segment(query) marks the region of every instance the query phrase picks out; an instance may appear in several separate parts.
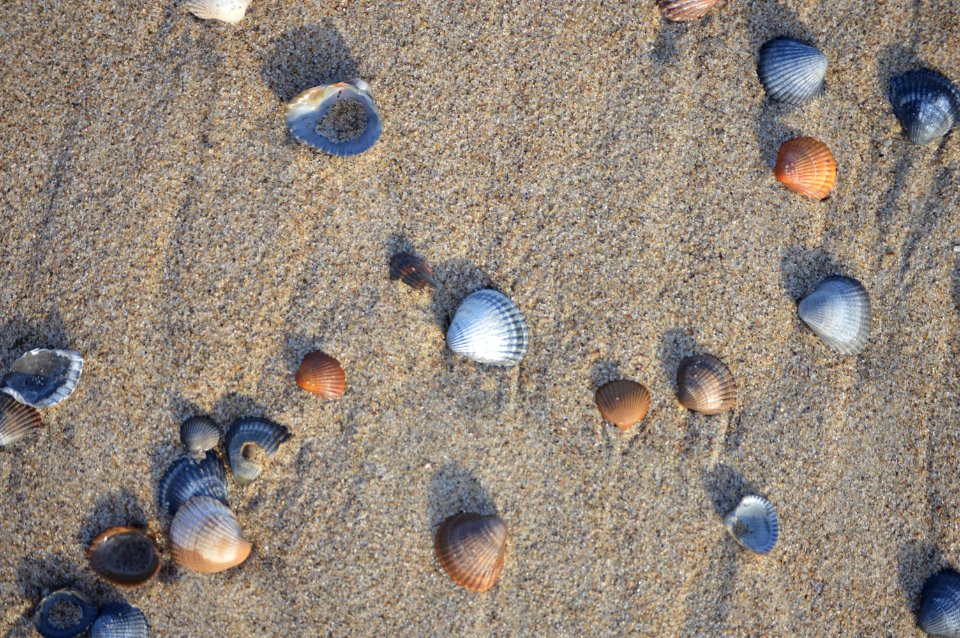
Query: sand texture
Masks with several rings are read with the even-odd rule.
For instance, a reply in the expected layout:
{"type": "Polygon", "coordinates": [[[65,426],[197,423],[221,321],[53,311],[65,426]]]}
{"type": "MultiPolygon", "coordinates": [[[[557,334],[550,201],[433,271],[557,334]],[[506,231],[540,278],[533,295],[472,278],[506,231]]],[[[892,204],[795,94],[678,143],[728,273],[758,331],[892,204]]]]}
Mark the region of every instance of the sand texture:
{"type": "Polygon", "coordinates": [[[179,1],[0,2],[0,365],[32,347],[70,347],[86,356],[85,374],[72,398],[45,413],[42,433],[0,454],[0,630],[11,637],[34,636],[28,617],[44,590],[71,583],[100,603],[123,598],[145,611],[155,636],[918,636],[912,611],[924,579],[943,565],[960,565],[960,450],[957,364],[960,293],[960,137],[922,148],[905,141],[885,95],[890,76],[924,64],[960,81],[960,10],[953,1],[722,1],[704,21],[686,25],[663,22],[653,1],[405,2],[256,0],[239,26],[199,21],[179,1]],[[248,562],[219,576],[194,575],[172,564],[155,488],[163,471],[180,455],[179,422],[203,412],[225,427],[242,415],[264,415],[288,427],[294,435],[249,487],[231,483],[230,503],[254,549],[248,562]],[[385,125],[374,149],[354,158],[329,158],[293,141],[284,124],[282,103],[307,87],[360,76],[369,81],[385,125]],[[479,366],[445,349],[444,329],[463,296],[489,284],[514,298],[530,324],[530,349],[521,366],[504,370],[479,366]],[[454,586],[435,560],[432,533],[443,518],[462,509],[500,513],[511,532],[503,575],[490,593],[473,595],[454,586]],[[795,303],[830,273],[854,276],[870,290],[874,311],[872,339],[860,357],[838,357],[797,320],[795,303]],[[807,38],[830,57],[826,93],[801,109],[768,104],[754,70],[759,45],[778,34],[807,38]],[[111,524],[147,524],[163,543],[166,565],[150,587],[123,593],[97,579],[86,565],[85,545],[111,524]],[[824,203],[803,199],[775,182],[772,169],[780,142],[800,134],[822,139],[838,158],[838,185],[824,203]],[[688,412],[674,398],[678,361],[695,351],[717,354],[738,377],[737,412],[708,418],[688,412]],[[726,536],[721,516],[747,492],[765,494],[778,506],[783,535],[769,557],[749,556],[726,536]],[[600,418],[592,399],[598,384],[620,376],[646,384],[653,398],[646,420],[625,434],[600,418]],[[318,347],[342,361],[349,386],[341,401],[326,402],[296,387],[293,375],[303,354],[318,347]],[[387,278],[389,256],[410,247],[430,261],[440,290],[417,292],[387,278]]]}

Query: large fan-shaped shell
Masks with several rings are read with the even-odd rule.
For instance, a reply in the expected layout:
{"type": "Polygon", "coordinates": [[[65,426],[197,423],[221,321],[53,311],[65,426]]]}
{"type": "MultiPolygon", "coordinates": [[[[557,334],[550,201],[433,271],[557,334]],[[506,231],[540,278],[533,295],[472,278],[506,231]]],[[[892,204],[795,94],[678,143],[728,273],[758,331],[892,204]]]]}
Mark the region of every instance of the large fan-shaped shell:
{"type": "Polygon", "coordinates": [[[198,454],[203,453],[216,447],[219,442],[220,430],[215,421],[207,416],[194,416],[185,420],[180,426],[180,437],[183,444],[191,453],[198,454]]]}
{"type": "Polygon", "coordinates": [[[528,345],[528,329],[523,316],[514,302],[500,292],[490,289],[484,289],[472,293],[462,302],[453,319],[447,334],[447,344],[452,351],[484,364],[507,367],[518,364],[525,355],[528,345]]]}
{"type": "Polygon", "coordinates": [[[186,568],[201,573],[216,573],[240,564],[250,555],[251,545],[242,536],[242,531],[233,513],[221,501],[205,496],[197,496],[185,503],[178,511],[171,524],[170,532],[172,557],[186,568]]]}
{"type": "Polygon", "coordinates": [[[711,415],[733,410],[736,405],[736,384],[732,373],[722,361],[712,355],[702,354],[682,359],[677,374],[677,393],[679,402],[686,408],[704,414],[711,415]]]}
{"type": "Polygon", "coordinates": [[[604,419],[613,423],[622,430],[628,429],[643,419],[650,407],[650,395],[647,389],[639,383],[629,380],[616,380],[605,384],[598,389],[595,394],[595,400],[597,407],[604,419]]]}
{"type": "Polygon", "coordinates": [[[104,606],[90,630],[89,638],[149,638],[149,627],[146,619],[141,610],[124,602],[113,602],[104,606]]]}
{"type": "Polygon", "coordinates": [[[235,25],[243,18],[252,0],[187,0],[186,7],[195,16],[202,19],[212,19],[235,25]]]}
{"type": "MultiPolygon", "coordinates": [[[[359,154],[371,148],[378,140],[382,131],[382,120],[370,94],[367,83],[356,79],[352,84],[343,82],[311,88],[294,97],[286,106],[286,122],[293,136],[303,143],[334,156],[349,156],[359,154]],[[335,106],[339,110],[348,109],[355,104],[364,111],[365,119],[362,130],[354,128],[359,122],[340,122],[338,126],[327,126],[325,122],[336,115],[335,106]]],[[[345,120],[349,118],[341,117],[336,119],[345,120]]]]}
{"type": "Polygon", "coordinates": [[[117,586],[128,588],[134,588],[146,584],[157,574],[161,566],[159,551],[153,538],[143,530],[133,527],[122,526],[110,528],[98,535],[88,547],[87,554],[91,567],[100,577],[117,586]]]}
{"type": "Polygon", "coordinates": [[[21,403],[6,395],[0,395],[0,447],[7,447],[26,437],[42,426],[42,420],[40,414],[35,408],[21,403]]]}
{"type": "Polygon", "coordinates": [[[51,407],[66,399],[76,389],[83,367],[83,359],[79,353],[67,350],[49,349],[34,349],[24,354],[12,364],[10,372],[5,375],[0,389],[22,403],[38,408],[51,407]]]}
{"type": "Polygon", "coordinates": [[[939,139],[960,121],[960,90],[949,79],[934,71],[920,68],[892,78],[889,91],[889,98],[895,114],[903,127],[905,136],[914,143],[923,145],[939,139]]]}
{"type": "Polygon", "coordinates": [[[696,20],[702,17],[712,9],[720,0],[658,0],[659,7],[664,17],[669,20],[679,22],[696,20]]]}
{"type": "Polygon", "coordinates": [[[424,260],[410,253],[402,252],[394,255],[390,262],[390,276],[391,280],[399,279],[409,286],[417,290],[429,287],[435,287],[431,270],[424,260]]]}
{"type": "Polygon", "coordinates": [[[347,386],[344,370],[338,360],[328,354],[318,351],[306,354],[296,374],[296,382],[302,388],[326,399],[336,399],[343,395],[347,386]]]}
{"type": "Polygon", "coordinates": [[[745,548],[757,554],[767,554],[772,550],[777,541],[779,534],[779,524],[776,509],[768,500],[758,496],[745,496],[734,511],[725,518],[725,526],[732,537],[745,548]]]}
{"type": "Polygon", "coordinates": [[[489,590],[495,583],[504,565],[507,531],[505,523],[497,515],[485,516],[469,513],[462,513],[446,519],[438,528],[435,539],[435,548],[438,559],[442,567],[455,582],[468,590],[482,592],[489,590]]]}
{"type": "Polygon", "coordinates": [[[37,607],[32,620],[39,633],[45,638],[74,638],[86,630],[94,621],[97,616],[97,608],[89,598],[74,589],[60,589],[46,596],[37,607]]]}
{"type": "Polygon", "coordinates": [[[820,94],[823,88],[828,62],[826,56],[816,48],[800,41],[789,38],[777,38],[764,44],[760,49],[758,64],[758,75],[770,100],[778,101],[797,106],[804,104],[820,94]]]}
{"type": "Polygon", "coordinates": [[[226,473],[222,463],[214,451],[210,451],[201,459],[183,457],[174,462],[161,479],[158,489],[158,501],[162,509],[166,510],[169,515],[173,516],[183,504],[195,496],[204,495],[217,499],[223,503],[227,503],[227,492],[226,473]]]}
{"type": "Polygon", "coordinates": [[[920,607],[917,613],[918,626],[929,635],[945,638],[960,638],[960,573],[952,569],[948,568],[933,575],[927,579],[922,589],[920,607]]]}
{"type": "Polygon", "coordinates": [[[830,348],[842,354],[853,355],[861,351],[869,339],[871,316],[871,307],[868,293],[860,282],[848,277],[832,276],[820,282],[814,291],[800,302],[798,309],[799,316],[830,348]]]}
{"type": "Polygon", "coordinates": [[[262,471],[263,467],[249,458],[257,448],[268,457],[273,455],[282,443],[292,436],[287,428],[267,419],[252,417],[240,418],[232,424],[225,436],[225,443],[231,468],[237,480],[243,483],[248,483],[256,479],[262,471]]]}
{"type": "Polygon", "coordinates": [[[837,168],[836,162],[828,147],[823,143],[811,137],[801,137],[784,142],[780,148],[775,169],[775,177],[789,190],[814,199],[822,200],[828,196],[835,183],[837,168]]]}

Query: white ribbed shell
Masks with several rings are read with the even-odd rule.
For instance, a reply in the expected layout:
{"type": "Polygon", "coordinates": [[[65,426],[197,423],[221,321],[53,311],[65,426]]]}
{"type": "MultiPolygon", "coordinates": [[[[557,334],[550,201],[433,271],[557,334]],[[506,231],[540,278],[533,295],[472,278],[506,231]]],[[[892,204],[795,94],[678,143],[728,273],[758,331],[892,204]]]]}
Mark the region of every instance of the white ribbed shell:
{"type": "Polygon", "coordinates": [[[186,7],[195,16],[202,19],[211,19],[233,24],[238,23],[244,16],[252,0],[187,0],[186,7]]]}
{"type": "Polygon", "coordinates": [[[249,556],[251,545],[242,536],[242,531],[238,522],[232,512],[221,502],[213,498],[205,496],[198,496],[191,499],[179,508],[171,524],[170,533],[173,557],[177,562],[191,570],[201,573],[216,573],[240,564],[249,556]]]}
{"type": "Polygon", "coordinates": [[[745,496],[735,510],[725,518],[725,526],[732,537],[745,548],[757,554],[767,554],[772,550],[779,536],[779,524],[776,509],[768,500],[758,496],[745,496]]]}
{"type": "Polygon", "coordinates": [[[461,304],[454,317],[447,334],[447,344],[452,351],[484,364],[506,367],[517,365],[525,355],[528,345],[528,330],[523,315],[515,304],[500,292],[490,289],[483,289],[470,294],[461,304]]]}
{"type": "Polygon", "coordinates": [[[854,355],[860,352],[866,344],[870,336],[871,307],[868,293],[861,283],[854,279],[846,277],[832,276],[820,282],[814,291],[800,302],[798,309],[799,316],[830,348],[844,355],[854,355]]]}

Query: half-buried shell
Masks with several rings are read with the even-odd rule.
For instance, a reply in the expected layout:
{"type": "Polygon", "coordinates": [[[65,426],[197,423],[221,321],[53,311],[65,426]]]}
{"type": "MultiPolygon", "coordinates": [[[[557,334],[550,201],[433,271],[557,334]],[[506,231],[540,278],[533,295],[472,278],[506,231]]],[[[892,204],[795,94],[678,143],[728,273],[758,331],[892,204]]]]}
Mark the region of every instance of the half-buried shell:
{"type": "Polygon", "coordinates": [[[761,497],[752,495],[743,497],[736,509],[725,518],[725,526],[732,537],[745,548],[757,554],[768,554],[776,544],[779,534],[779,524],[776,509],[769,501],[761,497]]]}
{"type": "Polygon", "coordinates": [[[597,407],[604,419],[611,422],[622,430],[627,430],[644,418],[650,406],[650,395],[647,389],[639,383],[629,380],[616,380],[605,384],[596,390],[595,399],[597,407]]]}
{"type": "Polygon", "coordinates": [[[201,495],[212,497],[227,504],[227,488],[225,468],[215,452],[210,451],[201,459],[183,457],[174,462],[161,479],[158,489],[158,500],[160,507],[172,516],[176,514],[179,508],[191,498],[201,495]]]}
{"type": "Polygon", "coordinates": [[[390,261],[390,279],[395,281],[399,279],[409,286],[417,290],[436,287],[432,277],[432,271],[423,259],[407,252],[401,252],[394,255],[390,261]]]}
{"type": "Polygon", "coordinates": [[[681,362],[677,374],[677,394],[679,402],[686,408],[704,414],[711,415],[733,410],[736,405],[736,384],[733,375],[727,366],[720,359],[708,354],[702,354],[684,358],[681,362]]]}
{"type": "Polygon", "coordinates": [[[500,574],[504,564],[507,535],[506,525],[500,517],[494,515],[486,516],[470,513],[462,513],[446,519],[438,528],[435,538],[435,550],[441,566],[457,584],[471,591],[483,592],[492,588],[500,574]]]}
{"type": "Polygon", "coordinates": [[[917,621],[920,628],[929,635],[946,638],[960,638],[960,573],[951,568],[947,568],[929,577],[922,588],[920,607],[917,613],[917,621]]]}
{"type": "Polygon", "coordinates": [[[27,437],[42,426],[42,420],[40,414],[35,408],[21,403],[6,395],[0,395],[0,447],[7,447],[27,437]]]}
{"type": "Polygon", "coordinates": [[[34,349],[24,354],[12,364],[10,371],[4,376],[0,390],[20,402],[38,408],[51,407],[66,399],[76,389],[83,367],[83,360],[80,354],[73,351],[54,349],[34,349]]]}
{"type": "Polygon", "coordinates": [[[34,613],[32,620],[39,633],[45,638],[72,638],[81,634],[92,624],[97,616],[97,607],[90,599],[76,590],[65,588],[56,591],[43,598],[34,613]]]}
{"type": "Polygon", "coordinates": [[[178,511],[171,524],[170,533],[173,559],[190,570],[200,573],[216,573],[241,564],[250,555],[251,545],[242,536],[242,531],[238,522],[232,512],[221,501],[205,496],[197,496],[186,502],[178,511]]]}
{"type": "Polygon", "coordinates": [[[813,292],[799,303],[798,310],[799,317],[832,349],[844,355],[855,355],[863,349],[869,339],[871,318],[871,306],[869,296],[863,285],[858,281],[848,277],[832,276],[821,281],[813,292]]]}
{"type": "Polygon", "coordinates": [[[292,134],[297,140],[314,148],[335,156],[350,156],[360,154],[372,147],[380,137],[382,130],[382,120],[371,96],[369,84],[361,80],[355,80],[351,83],[341,82],[335,84],[311,88],[294,97],[286,106],[286,122],[292,134]]]}
{"type": "Polygon", "coordinates": [[[337,399],[343,395],[347,386],[344,370],[338,360],[331,356],[320,351],[314,351],[305,355],[295,377],[298,385],[305,390],[329,400],[337,399]]]}
{"type": "Polygon", "coordinates": [[[758,63],[758,76],[764,87],[768,97],[772,100],[798,106],[811,100],[822,92],[828,62],[826,56],[816,48],[803,42],[789,38],[776,38],[764,44],[760,49],[758,63]]]}
{"type": "Polygon", "coordinates": [[[195,16],[202,19],[212,19],[235,25],[243,18],[252,0],[187,0],[186,7],[195,16]]]}
{"type": "Polygon", "coordinates": [[[219,442],[220,430],[215,421],[207,416],[194,416],[185,420],[180,427],[180,435],[181,441],[188,451],[194,454],[201,454],[216,447],[219,442]]]}
{"type": "Polygon", "coordinates": [[[889,98],[895,114],[902,125],[905,136],[912,142],[922,145],[938,140],[960,121],[960,90],[949,79],[934,71],[926,69],[917,69],[893,78],[890,83],[889,98]]]}
{"type": "Polygon", "coordinates": [[[813,199],[821,200],[827,197],[832,189],[836,179],[837,167],[835,159],[827,146],[814,138],[802,137],[785,141],[779,149],[775,171],[775,177],[789,190],[813,199]]]}
{"type": "Polygon", "coordinates": [[[502,293],[491,289],[482,289],[471,294],[463,301],[455,314],[447,334],[447,344],[452,351],[480,363],[504,367],[517,365],[525,355],[528,345],[528,329],[524,318],[516,304],[502,293]]]}
{"type": "Polygon", "coordinates": [[[112,602],[104,606],[89,632],[90,638],[149,638],[149,627],[143,611],[124,602],[112,602]]]}
{"type": "Polygon", "coordinates": [[[280,444],[292,437],[287,428],[267,419],[252,417],[245,417],[234,422],[225,434],[225,443],[231,468],[237,480],[242,483],[249,483],[259,476],[264,468],[253,459],[258,453],[270,458],[278,449],[280,444]]]}
{"type": "Polygon", "coordinates": [[[115,585],[126,588],[134,588],[145,584],[154,578],[160,568],[161,564],[158,548],[153,538],[141,529],[125,526],[109,528],[97,536],[88,547],[87,554],[92,570],[102,578],[115,585]]]}
{"type": "Polygon", "coordinates": [[[658,0],[659,7],[664,17],[669,20],[679,22],[696,20],[702,17],[712,9],[720,0],[658,0]]]}

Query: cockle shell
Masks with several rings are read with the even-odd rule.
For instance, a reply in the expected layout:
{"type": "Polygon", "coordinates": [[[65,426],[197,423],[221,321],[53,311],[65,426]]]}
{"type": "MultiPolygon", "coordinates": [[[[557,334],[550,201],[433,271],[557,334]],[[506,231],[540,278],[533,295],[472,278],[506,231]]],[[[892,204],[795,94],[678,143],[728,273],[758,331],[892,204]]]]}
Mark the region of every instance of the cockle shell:
{"type": "Polygon", "coordinates": [[[207,416],[194,416],[185,420],[180,427],[180,437],[183,444],[191,453],[201,454],[216,447],[219,442],[220,430],[215,421],[207,416]]]}
{"type": "Polygon", "coordinates": [[[161,565],[158,548],[153,538],[141,529],[125,526],[119,526],[108,529],[97,536],[87,549],[87,556],[92,570],[105,580],[115,585],[126,588],[134,588],[146,584],[157,574],[161,565]]]}
{"type": "Polygon", "coordinates": [[[725,518],[725,526],[732,537],[745,548],[757,554],[767,554],[772,550],[777,541],[779,534],[779,524],[776,509],[769,501],[761,497],[752,495],[744,497],[734,511],[725,518]]]}
{"type": "Polygon", "coordinates": [[[889,90],[889,98],[895,114],[902,125],[905,136],[912,142],[922,145],[939,139],[960,121],[960,90],[949,79],[934,71],[926,69],[917,69],[892,78],[889,90]]]}
{"type": "Polygon", "coordinates": [[[0,395],[0,447],[7,447],[17,442],[31,434],[42,426],[42,420],[40,414],[35,408],[21,403],[6,395],[0,395]]]}
{"type": "Polygon", "coordinates": [[[227,431],[225,437],[225,443],[231,468],[237,480],[242,483],[249,483],[256,479],[263,470],[262,466],[249,458],[257,448],[268,457],[273,455],[281,444],[291,437],[289,429],[265,418],[247,417],[236,420],[227,431]]]}
{"type": "Polygon", "coordinates": [[[650,395],[647,389],[639,383],[629,380],[617,380],[606,383],[596,390],[595,399],[597,407],[604,419],[611,422],[623,431],[628,429],[643,419],[650,407],[650,395]]]}
{"type": "Polygon", "coordinates": [[[394,255],[390,261],[390,279],[395,280],[399,279],[412,288],[419,290],[428,287],[434,288],[435,284],[433,280],[431,270],[424,260],[410,253],[401,252],[394,255]]]}
{"type": "Polygon", "coordinates": [[[361,80],[355,80],[351,83],[341,82],[335,84],[311,88],[294,97],[286,106],[286,122],[293,136],[303,143],[334,156],[350,156],[362,153],[372,147],[378,140],[382,131],[382,120],[371,96],[369,84],[361,80]],[[344,114],[337,112],[350,109],[353,104],[364,111],[363,129],[359,129],[359,118],[349,118],[350,113],[344,114]]]}
{"type": "Polygon", "coordinates": [[[702,17],[712,9],[720,0],[658,0],[659,7],[664,17],[669,20],[679,22],[696,20],[702,17]]]}
{"type": "Polygon", "coordinates": [[[336,399],[343,395],[347,386],[344,370],[338,360],[328,354],[318,351],[314,351],[305,355],[296,374],[296,382],[303,389],[329,400],[336,399]]]}
{"type": "Polygon", "coordinates": [[[437,530],[435,538],[435,550],[441,566],[456,583],[471,591],[482,592],[489,590],[494,585],[502,570],[504,564],[507,535],[506,525],[500,517],[494,515],[486,516],[470,513],[462,513],[446,519],[437,530]]]}
{"type": "Polygon", "coordinates": [[[828,196],[836,180],[837,167],[835,159],[827,146],[814,138],[802,137],[786,141],[780,147],[774,176],[789,190],[814,199],[822,200],[828,196]]]}
{"type": "Polygon", "coordinates": [[[125,602],[112,602],[104,606],[89,632],[89,638],[149,638],[149,627],[143,612],[125,602]]]}
{"type": "Polygon", "coordinates": [[[776,38],[764,44],[760,49],[758,64],[758,74],[768,96],[772,100],[798,106],[808,102],[822,92],[828,62],[826,56],[813,46],[791,38],[776,38]]]}
{"type": "Polygon", "coordinates": [[[251,545],[243,538],[240,526],[232,512],[221,501],[205,496],[198,496],[188,500],[177,512],[170,527],[171,549],[174,560],[190,570],[202,573],[216,573],[240,564],[250,555],[251,545]]]}
{"type": "Polygon", "coordinates": [[[224,503],[227,503],[227,492],[226,473],[222,463],[214,451],[208,451],[202,459],[195,459],[191,457],[183,457],[174,462],[161,479],[158,489],[158,500],[160,507],[173,517],[184,503],[196,496],[201,495],[212,497],[224,503]]]}
{"type": "Polygon", "coordinates": [[[252,0],[187,0],[186,7],[195,16],[202,19],[212,19],[235,25],[243,18],[252,0]]]}
{"type": "Polygon", "coordinates": [[[0,390],[22,403],[38,408],[51,407],[66,399],[76,389],[83,367],[83,360],[80,354],[73,351],[54,349],[34,349],[24,354],[12,364],[10,372],[4,376],[0,390]]]}
{"type": "Polygon", "coordinates": [[[480,363],[505,367],[517,365],[525,355],[528,345],[528,329],[523,316],[514,302],[500,292],[490,289],[482,289],[471,294],[463,301],[455,314],[447,334],[447,344],[452,351],[480,363]]]}
{"type": "Polygon", "coordinates": [[[92,624],[97,616],[97,608],[90,599],[76,590],[65,588],[56,591],[43,598],[34,613],[32,620],[39,633],[45,638],[72,638],[81,634],[92,624]]]}
{"type": "Polygon", "coordinates": [[[849,277],[831,276],[820,282],[812,293],[801,301],[798,307],[799,317],[832,349],[844,355],[855,355],[863,349],[869,339],[871,318],[871,306],[869,296],[863,285],[858,281],[849,277]]]}
{"type": "Polygon", "coordinates": [[[736,405],[736,384],[733,375],[727,366],[720,359],[708,354],[702,354],[682,359],[677,374],[677,394],[679,402],[686,408],[704,414],[711,415],[733,410],[736,405]]]}
{"type": "Polygon", "coordinates": [[[929,577],[922,588],[920,607],[917,613],[917,621],[920,628],[929,635],[945,638],[960,638],[960,574],[953,569],[947,568],[929,577]]]}

